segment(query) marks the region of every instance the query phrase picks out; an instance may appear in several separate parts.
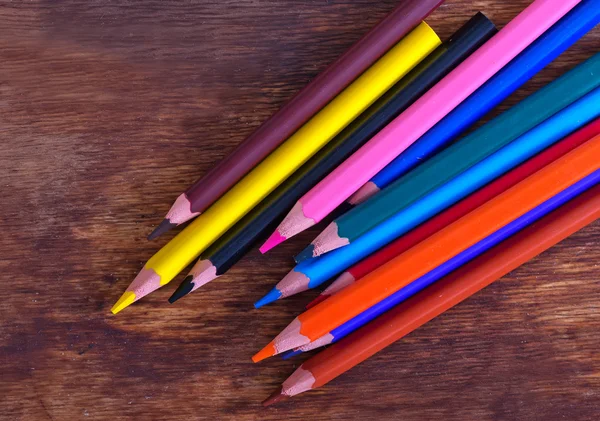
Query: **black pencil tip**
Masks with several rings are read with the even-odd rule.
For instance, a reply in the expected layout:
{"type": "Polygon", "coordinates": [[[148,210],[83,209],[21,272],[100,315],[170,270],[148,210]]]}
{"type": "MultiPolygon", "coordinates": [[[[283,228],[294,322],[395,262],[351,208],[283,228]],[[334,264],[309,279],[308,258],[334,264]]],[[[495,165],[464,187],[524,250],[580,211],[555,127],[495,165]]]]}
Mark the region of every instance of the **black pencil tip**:
{"type": "Polygon", "coordinates": [[[183,280],[176,290],[168,300],[171,304],[188,294],[192,291],[194,284],[192,283],[193,279],[193,275],[189,275],[183,280]]]}
{"type": "Polygon", "coordinates": [[[284,394],[283,395],[283,391],[282,387],[279,387],[275,392],[270,395],[267,399],[263,401],[262,405],[265,407],[272,405],[288,398],[288,396],[284,394]]]}
{"type": "Polygon", "coordinates": [[[149,240],[153,240],[173,228],[177,226],[177,224],[175,224],[171,223],[168,219],[164,219],[148,236],[147,239],[149,240]]]}
{"type": "Polygon", "coordinates": [[[294,257],[294,259],[296,263],[300,263],[305,260],[307,260],[313,258],[314,249],[314,245],[310,243],[307,247],[294,257]]]}

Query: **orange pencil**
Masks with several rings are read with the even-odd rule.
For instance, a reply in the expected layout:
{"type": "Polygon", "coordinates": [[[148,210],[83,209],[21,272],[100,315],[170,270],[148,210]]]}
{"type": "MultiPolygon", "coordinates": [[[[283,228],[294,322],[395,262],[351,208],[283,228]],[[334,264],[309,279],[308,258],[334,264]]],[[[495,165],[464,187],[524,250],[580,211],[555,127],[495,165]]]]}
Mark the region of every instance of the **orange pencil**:
{"type": "Polygon", "coordinates": [[[574,150],[427,239],[327,300],[306,311],[295,319],[270,343],[252,358],[256,362],[278,353],[310,343],[359,314],[499,229],[593,172],[600,167],[600,134],[574,150]]]}
{"type": "Polygon", "coordinates": [[[531,259],[600,217],[600,186],[596,186],[488,252],[454,272],[419,294],[398,306],[336,344],[326,349],[302,364],[282,385],[276,392],[263,403],[266,406],[298,394],[324,385],[368,358],[474,294],[531,259]]]}

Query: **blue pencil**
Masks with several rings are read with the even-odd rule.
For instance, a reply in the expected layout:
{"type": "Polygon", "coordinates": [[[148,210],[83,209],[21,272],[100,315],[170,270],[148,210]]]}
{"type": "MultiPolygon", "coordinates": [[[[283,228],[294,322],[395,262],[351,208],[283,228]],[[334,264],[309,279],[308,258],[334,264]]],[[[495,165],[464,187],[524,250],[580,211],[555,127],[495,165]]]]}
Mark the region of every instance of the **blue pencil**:
{"type": "MultiPolygon", "coordinates": [[[[422,137],[382,170],[349,199],[350,204],[359,204],[400,177],[447,145],[552,61],[600,22],[600,0],[584,0],[523,52],[422,137]]],[[[512,112],[523,112],[516,106],[512,112]]]]}
{"type": "Polygon", "coordinates": [[[588,176],[532,210],[438,267],[337,328],[316,341],[303,347],[301,351],[294,351],[285,355],[285,359],[304,351],[311,350],[321,346],[336,342],[407,299],[416,294],[448,274],[469,262],[506,239],[535,222],[541,218],[594,186],[600,182],[600,169],[588,176]]]}
{"type": "Polygon", "coordinates": [[[303,290],[316,287],[432,217],[556,142],[600,115],[600,87],[591,92],[512,142],[465,171],[447,183],[427,194],[365,233],[349,244],[313,259],[302,261],[268,294],[255,304],[257,308],[277,299],[303,290]]]}

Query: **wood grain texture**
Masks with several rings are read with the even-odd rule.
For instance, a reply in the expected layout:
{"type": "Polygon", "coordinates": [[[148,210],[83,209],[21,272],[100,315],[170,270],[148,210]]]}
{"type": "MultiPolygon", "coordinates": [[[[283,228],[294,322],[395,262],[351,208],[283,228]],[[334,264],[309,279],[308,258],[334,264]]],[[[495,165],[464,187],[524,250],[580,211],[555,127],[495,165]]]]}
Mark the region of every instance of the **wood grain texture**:
{"type": "MultiPolygon", "coordinates": [[[[348,420],[352,419],[453,420],[596,420],[600,411],[600,283],[600,223],[587,228],[322,389],[265,411],[259,403],[293,371],[294,363],[274,359],[254,366],[249,358],[288,323],[315,294],[305,293],[256,312],[251,305],[292,267],[292,257],[318,232],[313,229],[263,257],[255,250],[228,274],[173,306],[165,301],[181,278],[115,317],[108,311],[144,263],[168,238],[149,243],[144,238],[167,210],[174,198],[395,6],[397,0],[271,0],[137,1],[35,1],[21,2],[0,1],[0,165],[2,196],[0,211],[2,217],[0,313],[0,420],[227,420],[348,420]]],[[[528,4],[529,0],[449,0],[427,21],[445,38],[480,9],[501,27],[528,4]]],[[[502,105],[506,107],[598,51],[600,32],[596,29],[502,105]]]]}

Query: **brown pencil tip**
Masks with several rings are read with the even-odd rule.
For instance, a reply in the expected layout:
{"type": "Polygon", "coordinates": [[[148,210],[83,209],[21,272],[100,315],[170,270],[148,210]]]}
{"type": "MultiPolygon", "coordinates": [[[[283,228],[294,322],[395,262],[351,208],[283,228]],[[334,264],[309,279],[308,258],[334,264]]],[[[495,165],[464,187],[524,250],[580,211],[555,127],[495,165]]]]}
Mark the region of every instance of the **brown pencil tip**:
{"type": "Polygon", "coordinates": [[[269,397],[262,402],[262,405],[265,407],[275,404],[288,398],[289,398],[289,396],[283,393],[283,388],[279,387],[276,391],[272,393],[269,397]]]}
{"type": "Polygon", "coordinates": [[[157,238],[171,229],[177,226],[177,224],[171,223],[169,219],[165,219],[148,235],[147,239],[149,240],[153,240],[157,238]]]}

